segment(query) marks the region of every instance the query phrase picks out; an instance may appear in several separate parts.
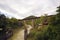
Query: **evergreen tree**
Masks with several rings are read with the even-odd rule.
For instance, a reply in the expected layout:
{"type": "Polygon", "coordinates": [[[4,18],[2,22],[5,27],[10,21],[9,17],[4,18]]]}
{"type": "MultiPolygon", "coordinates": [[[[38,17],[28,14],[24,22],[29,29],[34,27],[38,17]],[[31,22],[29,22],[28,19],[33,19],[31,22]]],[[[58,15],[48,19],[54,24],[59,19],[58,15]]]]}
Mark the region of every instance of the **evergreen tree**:
{"type": "Polygon", "coordinates": [[[60,23],[60,6],[58,7],[56,8],[58,8],[56,18],[57,23],[60,23]]]}

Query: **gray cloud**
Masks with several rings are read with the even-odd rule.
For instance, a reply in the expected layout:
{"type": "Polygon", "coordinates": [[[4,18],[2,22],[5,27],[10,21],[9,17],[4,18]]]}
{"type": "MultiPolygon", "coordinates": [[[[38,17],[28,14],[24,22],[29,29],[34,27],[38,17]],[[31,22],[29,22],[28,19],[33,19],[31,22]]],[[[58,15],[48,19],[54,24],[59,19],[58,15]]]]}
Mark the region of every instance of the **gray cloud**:
{"type": "Polygon", "coordinates": [[[38,15],[36,16],[41,15],[42,15],[46,13],[50,14],[55,13],[56,7],[59,5],[60,1],[60,0],[0,0],[0,9],[5,11],[5,13],[6,11],[8,15],[12,17],[12,16],[16,18],[22,18],[32,15],[38,15]]]}
{"type": "Polygon", "coordinates": [[[14,15],[20,15],[21,16],[22,14],[18,13],[19,12],[10,7],[7,5],[0,4],[0,9],[5,10],[5,11],[10,12],[7,15],[14,16],[12,15],[12,12],[14,15]],[[10,13],[10,14],[9,14],[10,13]]]}

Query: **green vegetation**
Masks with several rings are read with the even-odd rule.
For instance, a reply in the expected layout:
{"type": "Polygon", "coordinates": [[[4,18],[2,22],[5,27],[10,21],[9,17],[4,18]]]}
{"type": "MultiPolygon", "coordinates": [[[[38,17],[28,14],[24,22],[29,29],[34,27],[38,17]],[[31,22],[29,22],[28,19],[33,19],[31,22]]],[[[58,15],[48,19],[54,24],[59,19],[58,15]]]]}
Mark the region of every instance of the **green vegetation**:
{"type": "Polygon", "coordinates": [[[19,19],[16,19],[16,18],[11,18],[11,19],[7,17],[4,14],[0,14],[0,38],[1,40],[6,40],[4,38],[7,36],[9,37],[9,34],[10,36],[13,34],[13,32],[15,29],[18,29],[18,28],[20,29],[23,26],[23,23],[19,21],[19,19]],[[11,34],[11,35],[10,34],[11,34]]]}
{"type": "Polygon", "coordinates": [[[5,16],[4,14],[0,14],[0,27],[8,28],[9,27],[14,28],[12,29],[23,26],[23,23],[18,20],[20,19],[12,18],[10,19],[5,16]]]}
{"type": "Polygon", "coordinates": [[[31,19],[35,18],[37,16],[32,16],[34,15],[27,17],[22,20],[26,20],[26,24],[31,25],[32,25],[32,23],[31,19]]]}
{"type": "MultiPolygon", "coordinates": [[[[42,21],[40,22],[42,25],[40,25],[40,28],[38,29],[38,27],[37,28],[33,28],[28,36],[27,40],[60,40],[60,6],[56,8],[58,8],[57,13],[56,15],[48,16],[47,18],[45,15],[44,17],[41,17],[41,20],[40,21],[42,21]],[[46,23],[46,22],[49,23],[47,25],[43,23],[46,23]],[[48,19],[45,21],[46,18],[48,19]],[[43,19],[45,19],[43,20],[43,19]],[[46,17],[46,18],[45,17],[46,17]]],[[[38,20],[37,20],[38,21],[38,20]]]]}
{"type": "MultiPolygon", "coordinates": [[[[56,15],[50,15],[50,16],[48,16],[45,14],[45,16],[41,16],[40,19],[34,20],[35,22],[34,26],[36,27],[31,30],[30,33],[28,36],[27,40],[60,40],[60,6],[56,8],[58,8],[58,10],[56,12],[58,13],[56,15]]],[[[0,40],[2,38],[2,40],[5,39],[2,36],[4,36],[5,37],[6,35],[7,34],[7,37],[9,33],[8,34],[6,32],[9,32],[10,31],[10,33],[13,32],[14,29],[16,31],[15,29],[18,29],[19,28],[20,29],[23,26],[23,23],[21,21],[19,21],[19,19],[16,19],[16,18],[11,18],[10,20],[9,18],[6,17],[4,14],[0,14],[0,40]]],[[[30,19],[32,19],[32,18],[38,18],[34,16],[31,16],[24,19],[24,20],[27,20],[26,23],[32,25],[32,21],[30,19]],[[27,19],[28,19],[28,20],[27,19]]]]}

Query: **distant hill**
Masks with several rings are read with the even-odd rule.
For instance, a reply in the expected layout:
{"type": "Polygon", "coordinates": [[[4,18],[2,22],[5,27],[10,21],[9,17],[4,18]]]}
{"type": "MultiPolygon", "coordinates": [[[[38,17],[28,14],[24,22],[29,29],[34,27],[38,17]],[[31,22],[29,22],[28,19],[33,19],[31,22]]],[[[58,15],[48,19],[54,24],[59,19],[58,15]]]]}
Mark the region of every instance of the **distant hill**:
{"type": "MultiPolygon", "coordinates": [[[[28,20],[35,19],[39,19],[40,17],[33,16],[29,16],[21,20],[28,20]]],[[[47,17],[56,16],[54,15],[48,15],[47,17]]]]}
{"type": "Polygon", "coordinates": [[[29,16],[23,19],[24,20],[28,20],[32,19],[41,18],[39,17],[33,16],[29,16]]]}

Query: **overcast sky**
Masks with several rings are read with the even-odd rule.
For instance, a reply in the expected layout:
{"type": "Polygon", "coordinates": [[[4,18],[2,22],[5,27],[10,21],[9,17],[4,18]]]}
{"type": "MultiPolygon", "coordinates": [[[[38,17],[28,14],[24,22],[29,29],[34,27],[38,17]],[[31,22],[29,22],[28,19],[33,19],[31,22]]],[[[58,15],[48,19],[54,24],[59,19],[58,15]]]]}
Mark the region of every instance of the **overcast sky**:
{"type": "Polygon", "coordinates": [[[14,17],[18,19],[22,19],[26,17],[31,15],[40,16],[46,14],[50,14],[48,15],[55,14],[56,7],[59,6],[60,2],[60,0],[0,0],[0,11],[4,13],[6,15],[10,17],[14,17]]]}

